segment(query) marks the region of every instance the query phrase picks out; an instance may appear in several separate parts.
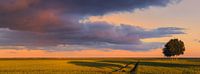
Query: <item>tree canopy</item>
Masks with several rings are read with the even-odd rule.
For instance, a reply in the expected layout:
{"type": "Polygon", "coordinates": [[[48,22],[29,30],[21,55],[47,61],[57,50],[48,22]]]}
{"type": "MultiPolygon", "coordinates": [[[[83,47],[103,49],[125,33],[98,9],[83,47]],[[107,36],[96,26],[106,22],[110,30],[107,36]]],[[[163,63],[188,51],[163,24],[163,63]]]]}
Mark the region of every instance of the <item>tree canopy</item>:
{"type": "Polygon", "coordinates": [[[167,57],[176,56],[183,55],[185,50],[185,47],[184,42],[178,39],[171,39],[170,41],[166,43],[164,48],[163,49],[163,54],[167,57]]]}

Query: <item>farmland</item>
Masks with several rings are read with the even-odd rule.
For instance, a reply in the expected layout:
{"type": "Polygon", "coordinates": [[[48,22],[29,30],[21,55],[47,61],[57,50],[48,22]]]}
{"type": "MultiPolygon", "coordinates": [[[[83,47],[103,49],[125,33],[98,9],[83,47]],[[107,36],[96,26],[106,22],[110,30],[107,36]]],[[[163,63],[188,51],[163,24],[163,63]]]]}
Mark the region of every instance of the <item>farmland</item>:
{"type": "Polygon", "coordinates": [[[148,58],[144,59],[118,58],[94,58],[88,59],[90,58],[84,59],[80,59],[76,58],[78,59],[0,59],[0,74],[128,74],[129,71],[133,68],[135,63],[139,61],[141,61],[140,62],[137,73],[140,74],[196,74],[200,73],[200,59],[174,59],[162,59],[148,58]],[[127,67],[123,69],[123,72],[113,72],[129,63],[133,63],[127,67]]]}

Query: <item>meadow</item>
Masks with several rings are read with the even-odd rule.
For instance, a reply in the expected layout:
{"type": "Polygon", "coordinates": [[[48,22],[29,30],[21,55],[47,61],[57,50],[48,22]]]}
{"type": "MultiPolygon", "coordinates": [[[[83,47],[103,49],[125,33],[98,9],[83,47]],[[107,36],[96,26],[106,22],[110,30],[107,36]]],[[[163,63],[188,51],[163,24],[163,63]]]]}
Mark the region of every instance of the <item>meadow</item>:
{"type": "Polygon", "coordinates": [[[200,59],[183,59],[185,58],[179,59],[173,59],[146,58],[142,59],[130,58],[91,58],[80,59],[76,58],[78,59],[0,59],[0,74],[129,74],[129,71],[133,68],[135,63],[139,61],[140,61],[140,63],[138,69],[137,74],[200,74],[200,59]],[[122,71],[124,72],[114,72],[117,70],[121,67],[122,67],[129,63],[133,63],[126,68],[125,67],[122,71]]]}

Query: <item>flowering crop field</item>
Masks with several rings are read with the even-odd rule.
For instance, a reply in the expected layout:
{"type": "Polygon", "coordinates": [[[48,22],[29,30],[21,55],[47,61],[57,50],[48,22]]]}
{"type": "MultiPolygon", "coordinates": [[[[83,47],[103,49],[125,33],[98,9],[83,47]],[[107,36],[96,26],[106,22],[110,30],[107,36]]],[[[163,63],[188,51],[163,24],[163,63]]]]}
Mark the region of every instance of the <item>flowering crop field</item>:
{"type": "Polygon", "coordinates": [[[41,59],[0,59],[0,74],[130,74],[129,70],[130,71],[133,68],[135,63],[139,61],[140,62],[137,70],[137,74],[199,74],[200,72],[200,59],[188,59],[190,58],[184,59],[165,59],[147,58],[143,59],[135,58],[94,58],[88,59],[90,58],[84,59],[85,58],[75,59],[43,59],[39,58],[41,59]],[[129,67],[124,68],[121,70],[116,72],[118,69],[124,66],[129,63],[133,63],[128,66],[129,67]]]}

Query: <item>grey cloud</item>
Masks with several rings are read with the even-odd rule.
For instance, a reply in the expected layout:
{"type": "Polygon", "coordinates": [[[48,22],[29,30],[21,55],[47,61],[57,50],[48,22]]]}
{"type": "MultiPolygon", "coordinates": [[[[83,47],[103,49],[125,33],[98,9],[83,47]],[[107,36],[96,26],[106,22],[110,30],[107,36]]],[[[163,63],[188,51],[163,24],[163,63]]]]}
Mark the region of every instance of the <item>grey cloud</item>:
{"type": "Polygon", "coordinates": [[[127,25],[123,25],[117,26],[103,22],[87,23],[79,23],[79,21],[85,17],[96,15],[103,15],[108,13],[119,12],[131,12],[136,9],[147,8],[151,6],[167,6],[167,4],[175,2],[173,0],[0,0],[0,46],[23,46],[32,48],[36,47],[45,49],[51,47],[52,49],[60,45],[64,45],[77,46],[81,48],[89,47],[102,48],[124,49],[129,50],[146,50],[154,48],[158,48],[163,43],[146,43],[141,41],[141,39],[163,37],[170,36],[174,34],[184,34],[183,29],[174,27],[167,27],[150,30],[147,30],[140,27],[127,25]]]}
{"type": "Polygon", "coordinates": [[[79,45],[81,48],[86,47],[105,48],[121,49],[132,50],[146,50],[155,48],[159,48],[164,43],[155,43],[157,42],[148,43],[142,42],[141,39],[149,38],[164,37],[175,34],[184,34],[183,29],[179,28],[171,27],[161,28],[150,30],[146,30],[140,27],[127,25],[123,25],[117,26],[103,22],[98,22],[100,23],[95,22],[97,23],[93,23],[79,24],[83,26],[82,27],[81,29],[75,32],[61,31],[52,32],[44,33],[32,32],[16,31],[8,29],[1,29],[0,37],[1,37],[0,41],[2,41],[0,44],[5,46],[6,45],[17,45],[22,46],[24,45],[28,47],[38,47],[42,48],[51,47],[55,46],[56,47],[59,45],[72,45],[70,46],[79,45]]]}
{"type": "Polygon", "coordinates": [[[16,30],[37,31],[44,32],[62,28],[64,27],[68,29],[73,29],[75,24],[73,23],[76,22],[84,17],[91,15],[103,15],[107,13],[118,12],[133,11],[136,9],[144,8],[148,8],[150,6],[165,6],[169,3],[175,2],[172,0],[1,0],[0,3],[0,27],[13,29],[16,30]]]}

